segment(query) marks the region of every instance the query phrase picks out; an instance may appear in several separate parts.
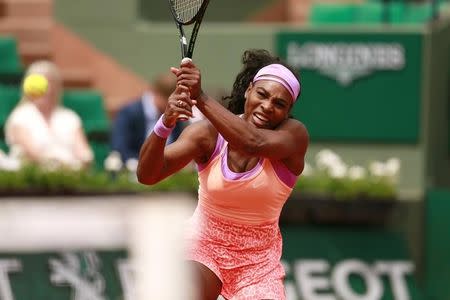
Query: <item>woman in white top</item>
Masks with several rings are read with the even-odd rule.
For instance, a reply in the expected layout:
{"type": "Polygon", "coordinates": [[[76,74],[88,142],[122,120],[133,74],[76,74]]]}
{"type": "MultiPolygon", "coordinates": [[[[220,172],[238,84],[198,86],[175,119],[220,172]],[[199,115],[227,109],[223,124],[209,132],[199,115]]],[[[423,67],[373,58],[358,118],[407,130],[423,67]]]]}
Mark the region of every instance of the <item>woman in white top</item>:
{"type": "Polygon", "coordinates": [[[93,154],[83,130],[81,119],[75,112],[59,105],[63,87],[60,73],[56,65],[51,62],[42,60],[31,64],[27,70],[24,78],[33,74],[43,75],[48,80],[48,88],[45,94],[39,97],[29,97],[24,92],[21,100],[9,116],[5,126],[5,132],[6,142],[10,149],[10,155],[26,161],[34,162],[47,167],[65,167],[73,169],[85,168],[90,165],[93,159],[93,154]]]}

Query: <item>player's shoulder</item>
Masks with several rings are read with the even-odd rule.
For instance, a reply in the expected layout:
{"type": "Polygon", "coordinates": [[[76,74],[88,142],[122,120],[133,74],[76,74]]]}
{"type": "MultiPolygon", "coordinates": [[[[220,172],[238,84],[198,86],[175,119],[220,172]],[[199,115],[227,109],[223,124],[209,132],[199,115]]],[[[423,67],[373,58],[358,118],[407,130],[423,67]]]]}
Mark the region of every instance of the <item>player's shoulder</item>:
{"type": "Polygon", "coordinates": [[[191,141],[196,143],[199,145],[208,145],[215,141],[217,137],[217,131],[214,127],[209,121],[205,119],[206,120],[200,120],[190,124],[185,128],[183,130],[182,135],[186,138],[190,139],[191,141]]]}
{"type": "Polygon", "coordinates": [[[196,133],[197,135],[202,134],[208,135],[213,133],[217,133],[217,131],[214,127],[209,121],[210,120],[203,119],[205,120],[200,120],[192,123],[188,125],[185,129],[185,130],[189,130],[196,133]]]}
{"type": "Polygon", "coordinates": [[[181,136],[184,140],[188,140],[198,145],[198,146],[208,144],[217,137],[217,131],[211,124],[208,120],[201,120],[190,124],[183,129],[181,136]]]}
{"type": "Polygon", "coordinates": [[[299,131],[302,133],[307,133],[307,129],[304,123],[297,119],[293,118],[288,118],[284,123],[283,125],[284,127],[289,129],[290,130],[299,131]]]}
{"type": "Polygon", "coordinates": [[[197,149],[199,149],[198,156],[194,159],[198,163],[206,163],[214,151],[217,141],[218,133],[214,126],[206,119],[195,122],[186,127],[183,131],[182,135],[186,135],[184,138],[188,140],[192,143],[196,145],[197,149]]]}
{"type": "Polygon", "coordinates": [[[301,121],[294,118],[289,118],[283,123],[284,130],[287,130],[293,134],[298,142],[304,143],[308,143],[309,141],[309,134],[306,126],[301,121]]]}

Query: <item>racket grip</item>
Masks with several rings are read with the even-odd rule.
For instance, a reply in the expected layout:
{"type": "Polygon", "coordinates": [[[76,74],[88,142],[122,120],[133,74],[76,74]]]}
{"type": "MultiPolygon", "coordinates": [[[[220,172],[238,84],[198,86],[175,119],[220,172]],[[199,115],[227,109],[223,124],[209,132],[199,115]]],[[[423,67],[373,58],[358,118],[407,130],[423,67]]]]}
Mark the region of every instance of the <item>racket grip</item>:
{"type": "Polygon", "coordinates": [[[189,120],[189,116],[188,116],[184,114],[180,114],[177,118],[177,120],[181,121],[185,121],[189,120]]]}
{"type": "MultiPolygon", "coordinates": [[[[189,120],[189,116],[188,116],[184,114],[181,114],[176,118],[180,121],[185,121],[189,120]]],[[[184,63],[192,61],[192,59],[188,57],[184,57],[183,59],[182,57],[181,63],[184,63]]]]}
{"type": "Polygon", "coordinates": [[[181,63],[189,62],[193,60],[192,59],[188,57],[184,57],[183,59],[182,57],[181,63]]]}
{"type": "MultiPolygon", "coordinates": [[[[189,116],[188,116],[184,114],[181,114],[176,118],[180,121],[185,121],[189,120],[189,116]]],[[[192,59],[188,57],[184,57],[183,59],[182,57],[181,63],[184,63],[192,61],[192,59]]]]}

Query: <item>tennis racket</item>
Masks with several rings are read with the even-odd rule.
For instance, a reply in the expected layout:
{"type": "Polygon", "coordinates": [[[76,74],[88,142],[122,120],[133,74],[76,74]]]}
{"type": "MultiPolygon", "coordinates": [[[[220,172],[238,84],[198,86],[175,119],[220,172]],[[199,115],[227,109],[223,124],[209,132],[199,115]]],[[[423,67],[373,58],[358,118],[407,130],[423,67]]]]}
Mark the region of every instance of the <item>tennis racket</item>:
{"type": "MultiPolygon", "coordinates": [[[[192,57],[196,40],[202,20],[210,0],[168,0],[171,12],[179,32],[179,37],[182,59],[191,59],[192,57]],[[192,30],[190,39],[188,43],[184,29],[184,26],[190,25],[194,24],[192,30]]],[[[181,115],[177,119],[187,121],[189,117],[185,115],[181,115]]]]}

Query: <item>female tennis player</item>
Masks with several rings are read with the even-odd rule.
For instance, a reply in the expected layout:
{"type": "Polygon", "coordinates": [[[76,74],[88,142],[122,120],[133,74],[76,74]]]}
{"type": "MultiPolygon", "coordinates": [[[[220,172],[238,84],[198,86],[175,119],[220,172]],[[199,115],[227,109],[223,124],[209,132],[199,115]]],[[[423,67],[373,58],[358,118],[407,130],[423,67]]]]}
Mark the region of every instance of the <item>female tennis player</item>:
{"type": "Polygon", "coordinates": [[[179,68],[172,68],[172,72],[177,76],[178,87],[169,98],[167,108],[141,149],[137,174],[140,182],[146,184],[154,184],[180,170],[192,160],[196,162],[198,169],[199,186],[197,207],[189,222],[190,228],[188,258],[198,272],[201,299],[216,299],[220,295],[227,299],[285,299],[283,281],[285,273],[280,261],[282,253],[282,239],[278,223],[281,210],[304,166],[304,158],[309,140],[307,130],[302,123],[288,116],[300,93],[300,84],[291,68],[265,50],[248,50],[242,55],[243,68],[236,78],[230,98],[229,110],[203,92],[201,86],[201,73],[192,61],[183,62],[179,68]],[[192,115],[191,106],[195,104],[207,119],[187,125],[177,141],[166,147],[165,140],[177,121],[178,114],[192,115]]]}

